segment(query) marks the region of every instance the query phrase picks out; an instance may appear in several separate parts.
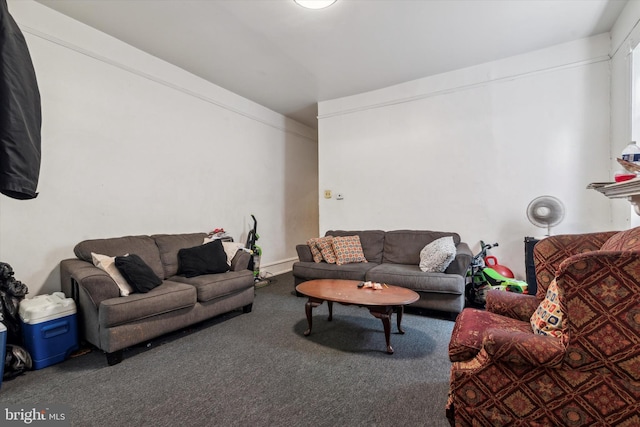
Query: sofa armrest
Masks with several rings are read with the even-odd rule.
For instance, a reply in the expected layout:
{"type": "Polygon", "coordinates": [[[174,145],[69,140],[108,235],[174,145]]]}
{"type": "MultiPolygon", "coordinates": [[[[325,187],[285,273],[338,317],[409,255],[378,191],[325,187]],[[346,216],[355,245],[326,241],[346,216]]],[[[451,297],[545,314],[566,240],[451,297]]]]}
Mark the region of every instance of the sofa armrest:
{"type": "Polygon", "coordinates": [[[529,321],[531,316],[538,306],[540,301],[536,296],[496,290],[490,290],[486,295],[486,310],[503,316],[525,321],[529,321]]]}
{"type": "Polygon", "coordinates": [[[296,250],[298,255],[299,261],[304,262],[314,262],[313,257],[311,251],[311,250],[307,244],[299,244],[297,245],[296,246],[296,250]]]}
{"type": "Polygon", "coordinates": [[[104,299],[116,298],[120,296],[120,292],[118,287],[114,280],[104,271],[94,266],[90,263],[77,259],[70,259],[61,261],[60,270],[62,291],[69,297],[77,299],[77,295],[81,288],[86,293],[93,305],[93,309],[97,311],[100,304],[104,299]]]}
{"type": "Polygon", "coordinates": [[[565,355],[565,348],[560,339],[554,337],[538,335],[531,333],[498,329],[488,329],[485,333],[483,341],[483,349],[494,361],[498,360],[519,365],[527,365],[541,367],[550,367],[552,368],[560,366],[565,355]]]}
{"type": "Polygon", "coordinates": [[[231,262],[231,268],[230,266],[231,271],[239,271],[248,269],[251,258],[252,255],[248,252],[241,249],[236,252],[231,262]]]}
{"type": "Polygon", "coordinates": [[[457,274],[465,278],[468,269],[471,263],[473,256],[472,252],[467,243],[461,241],[456,247],[456,256],[452,262],[445,271],[445,273],[450,274],[457,274]]]}

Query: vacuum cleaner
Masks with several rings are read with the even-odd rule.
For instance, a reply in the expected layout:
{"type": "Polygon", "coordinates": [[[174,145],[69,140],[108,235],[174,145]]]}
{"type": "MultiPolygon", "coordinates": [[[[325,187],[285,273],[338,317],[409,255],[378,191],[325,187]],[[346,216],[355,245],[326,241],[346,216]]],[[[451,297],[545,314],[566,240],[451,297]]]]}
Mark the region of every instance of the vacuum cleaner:
{"type": "Polygon", "coordinates": [[[252,256],[249,263],[248,269],[253,271],[254,277],[254,281],[260,281],[259,273],[259,269],[262,250],[256,243],[260,236],[257,233],[257,221],[253,213],[251,216],[253,220],[253,228],[249,231],[245,247],[249,251],[252,256]]]}

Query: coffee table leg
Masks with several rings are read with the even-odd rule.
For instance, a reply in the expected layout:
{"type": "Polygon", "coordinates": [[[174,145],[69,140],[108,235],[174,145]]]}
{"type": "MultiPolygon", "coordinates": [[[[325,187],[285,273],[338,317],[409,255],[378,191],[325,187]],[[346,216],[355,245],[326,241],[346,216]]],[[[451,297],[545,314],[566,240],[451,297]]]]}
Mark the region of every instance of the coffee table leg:
{"type": "Polygon", "coordinates": [[[404,307],[405,306],[398,306],[395,308],[397,320],[397,327],[400,334],[404,334],[405,332],[401,327],[401,323],[403,315],[404,307]]]}
{"type": "Polygon", "coordinates": [[[377,307],[375,310],[370,307],[370,313],[375,317],[381,319],[384,328],[385,336],[387,347],[387,353],[392,354],[395,352],[390,344],[390,318],[393,311],[393,307],[377,307]]]}
{"type": "Polygon", "coordinates": [[[309,300],[305,305],[305,310],[308,323],[308,328],[304,333],[305,337],[306,336],[310,335],[312,327],[312,315],[313,303],[309,300]]]}
{"type": "MultiPolygon", "coordinates": [[[[322,303],[322,299],[310,298],[304,306],[304,310],[307,315],[307,322],[310,328],[304,331],[304,336],[307,337],[311,334],[311,328],[313,325],[313,313],[312,315],[313,308],[318,306],[322,303]]],[[[329,305],[329,313],[331,313],[331,305],[329,305]]],[[[331,314],[328,315],[331,317],[331,314]]],[[[328,319],[331,320],[331,318],[328,319]]]]}
{"type": "Polygon", "coordinates": [[[328,321],[332,321],[333,303],[333,301],[327,301],[327,302],[329,313],[328,321]]]}

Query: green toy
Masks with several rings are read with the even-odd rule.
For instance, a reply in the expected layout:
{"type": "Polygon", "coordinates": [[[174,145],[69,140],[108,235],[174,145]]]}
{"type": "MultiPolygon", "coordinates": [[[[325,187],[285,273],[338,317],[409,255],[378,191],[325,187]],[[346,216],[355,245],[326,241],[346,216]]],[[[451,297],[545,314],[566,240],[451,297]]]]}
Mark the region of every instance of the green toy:
{"type": "Polygon", "coordinates": [[[481,247],[481,251],[473,257],[471,265],[467,273],[467,283],[465,293],[469,305],[473,306],[484,307],[486,302],[486,293],[493,289],[517,293],[528,294],[528,285],[526,282],[504,276],[491,267],[487,267],[484,260],[487,256],[487,252],[490,248],[498,246],[498,243],[490,244],[486,244],[480,240],[481,247]]]}
{"type": "Polygon", "coordinates": [[[489,267],[482,268],[481,274],[484,275],[484,280],[490,285],[492,289],[498,289],[518,293],[528,294],[528,285],[526,282],[503,276],[494,269],[489,267]]]}

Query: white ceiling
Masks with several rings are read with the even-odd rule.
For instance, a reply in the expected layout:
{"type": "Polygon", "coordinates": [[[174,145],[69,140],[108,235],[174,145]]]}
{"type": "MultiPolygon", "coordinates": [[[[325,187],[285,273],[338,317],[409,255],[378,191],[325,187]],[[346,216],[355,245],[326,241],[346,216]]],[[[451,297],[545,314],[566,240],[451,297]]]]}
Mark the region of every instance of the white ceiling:
{"type": "Polygon", "coordinates": [[[317,102],[355,94],[527,52],[609,31],[628,0],[339,0],[331,7],[321,10],[306,10],[289,0],[35,0],[220,86],[316,129],[317,102]]]}

